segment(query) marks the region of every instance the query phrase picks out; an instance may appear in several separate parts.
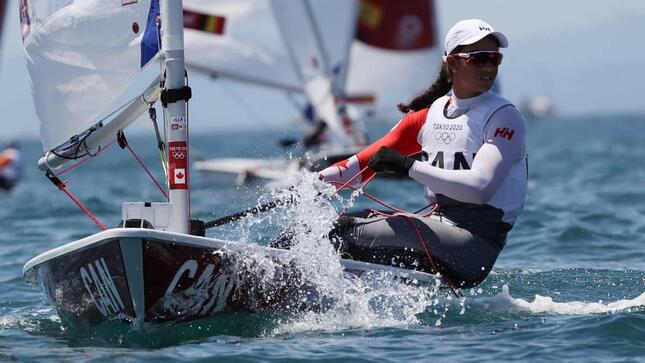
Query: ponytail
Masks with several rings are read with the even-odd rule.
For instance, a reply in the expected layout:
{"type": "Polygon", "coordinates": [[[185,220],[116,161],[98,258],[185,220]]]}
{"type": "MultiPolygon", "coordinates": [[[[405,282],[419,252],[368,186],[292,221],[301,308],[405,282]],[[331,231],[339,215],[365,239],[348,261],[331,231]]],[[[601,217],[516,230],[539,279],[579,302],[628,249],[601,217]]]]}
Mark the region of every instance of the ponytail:
{"type": "Polygon", "coordinates": [[[398,109],[403,113],[407,113],[411,111],[417,111],[429,107],[434,101],[448,93],[452,87],[452,75],[449,70],[446,62],[442,62],[442,65],[438,77],[432,85],[421,94],[406,104],[401,103],[397,105],[398,109]]]}

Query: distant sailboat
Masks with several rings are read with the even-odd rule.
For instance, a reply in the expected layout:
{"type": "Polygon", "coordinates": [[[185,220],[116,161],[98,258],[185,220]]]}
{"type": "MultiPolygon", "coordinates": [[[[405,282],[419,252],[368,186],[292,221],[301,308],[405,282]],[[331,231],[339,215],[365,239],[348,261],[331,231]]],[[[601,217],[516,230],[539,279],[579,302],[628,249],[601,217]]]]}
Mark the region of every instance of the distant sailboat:
{"type": "MultiPolygon", "coordinates": [[[[191,19],[198,15],[224,24],[225,29],[216,35],[198,26],[187,26],[187,64],[199,70],[231,79],[268,86],[280,91],[302,94],[305,102],[299,108],[305,109],[309,107],[315,116],[310,116],[313,129],[318,128],[325,141],[317,147],[321,150],[305,157],[317,168],[325,167],[331,161],[339,160],[355,153],[366,140],[360,132],[361,128],[349,121],[342,105],[344,98],[345,78],[348,66],[348,54],[354,35],[358,4],[356,0],[341,0],[284,2],[277,0],[212,1],[188,0],[185,7],[191,19]],[[318,24],[322,19],[333,19],[335,24],[318,24]]],[[[279,159],[275,160],[229,158],[199,161],[194,164],[196,169],[233,176],[242,181],[249,177],[268,179],[282,178],[287,170],[296,170],[301,166],[298,160],[279,159]]]]}
{"type": "MultiPolygon", "coordinates": [[[[204,237],[205,222],[191,220],[189,150],[187,102],[192,97],[184,64],[184,35],[181,0],[91,0],[54,3],[48,0],[22,0],[21,7],[24,41],[35,106],[41,122],[40,132],[45,153],[38,162],[39,169],[95,222],[100,232],[47,251],[33,258],[24,265],[23,277],[28,283],[40,285],[49,301],[56,309],[64,325],[69,327],[94,328],[110,321],[117,321],[138,329],[212,317],[226,313],[280,311],[319,306],[307,292],[308,281],[299,270],[291,252],[259,245],[204,237]],[[100,152],[116,140],[127,146],[123,131],[147,111],[154,115],[153,106],[159,99],[164,109],[164,136],[159,139],[166,178],[165,187],[158,185],[165,198],[160,202],[125,202],[122,207],[122,222],[119,228],[108,228],[73,196],[59,177],[67,170],[57,171],[60,167],[72,162],[81,163],[100,156],[100,152]],[[99,119],[99,114],[117,99],[137,76],[158,59],[161,63],[160,78],[138,96],[121,107],[108,119],[99,119]]],[[[339,271],[355,281],[370,272],[386,272],[388,277],[436,284],[439,277],[424,272],[339,258],[339,271]]],[[[217,227],[217,220],[207,223],[217,227]]]]}
{"type": "Polygon", "coordinates": [[[526,98],[521,101],[519,106],[520,110],[525,117],[529,120],[536,120],[554,116],[556,113],[550,99],[546,96],[536,96],[534,97],[526,98]]]}

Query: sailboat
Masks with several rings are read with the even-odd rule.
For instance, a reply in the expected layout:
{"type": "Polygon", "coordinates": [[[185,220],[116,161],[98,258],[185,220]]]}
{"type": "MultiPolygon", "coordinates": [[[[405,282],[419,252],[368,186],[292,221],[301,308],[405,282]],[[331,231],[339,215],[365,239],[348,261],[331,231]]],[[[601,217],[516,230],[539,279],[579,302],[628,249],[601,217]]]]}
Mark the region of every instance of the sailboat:
{"type": "MultiPolygon", "coordinates": [[[[328,137],[332,142],[327,143],[321,153],[306,154],[302,160],[313,160],[313,170],[318,170],[350,156],[361,150],[367,141],[362,124],[386,120],[390,122],[400,119],[400,112],[393,106],[423,91],[438,75],[441,53],[437,43],[437,30],[434,0],[411,0],[403,2],[394,2],[386,0],[341,1],[307,1],[287,5],[282,1],[272,1],[272,6],[274,18],[285,41],[285,46],[296,61],[295,68],[299,73],[308,75],[303,83],[326,68],[327,77],[331,84],[331,93],[343,109],[344,121],[353,120],[348,132],[339,126],[328,137]],[[413,68],[415,72],[403,71],[413,68]]],[[[214,159],[195,162],[195,168],[199,170],[236,175],[238,182],[253,178],[276,180],[301,167],[298,162],[284,159],[265,160],[257,159],[230,158],[226,159],[214,159]]],[[[346,125],[324,105],[326,118],[334,125],[346,125]]],[[[211,9],[201,8],[204,12],[217,13],[215,2],[211,2],[211,9]]],[[[294,79],[275,72],[283,80],[294,79]]],[[[284,59],[284,53],[279,57],[267,58],[274,60],[284,59]]],[[[288,90],[284,84],[276,89],[288,90]]],[[[288,92],[297,92],[294,87],[288,92]]]]}
{"type": "MultiPolygon", "coordinates": [[[[93,0],[53,3],[47,0],[22,0],[20,4],[24,43],[37,114],[41,121],[40,131],[44,152],[37,165],[57,188],[64,192],[93,219],[101,231],[42,253],[27,262],[23,269],[23,277],[28,283],[40,286],[66,326],[91,329],[109,321],[119,321],[136,329],[196,320],[234,312],[277,311],[310,307],[310,296],[289,251],[236,241],[204,237],[205,224],[191,219],[188,116],[185,108],[192,92],[187,83],[183,49],[184,35],[182,0],[93,0]],[[122,141],[123,130],[160,101],[164,111],[165,134],[161,140],[164,166],[167,171],[166,190],[167,199],[159,202],[125,202],[122,207],[122,224],[116,228],[108,228],[86,210],[81,201],[73,197],[60,177],[62,166],[98,158],[107,145],[117,140],[122,141]],[[147,88],[134,83],[134,87],[145,89],[138,96],[122,105],[119,98],[130,83],[159,59],[161,65],[160,77],[147,88]],[[99,116],[113,107],[118,110],[106,119],[99,116]]],[[[396,278],[432,283],[437,281],[435,275],[407,269],[339,259],[341,267],[355,279],[370,271],[382,271],[396,278]]]]}
{"type": "Polygon", "coordinates": [[[357,0],[310,1],[286,2],[277,0],[213,1],[187,0],[185,5],[190,23],[199,18],[222,24],[222,32],[214,32],[201,20],[202,26],[188,26],[186,32],[187,64],[193,69],[227,79],[269,87],[278,92],[288,92],[299,111],[308,116],[302,118],[308,121],[306,127],[312,129],[312,140],[317,137],[313,130],[318,129],[324,138],[323,142],[299,160],[279,159],[270,160],[234,158],[199,161],[195,163],[195,169],[236,176],[240,180],[249,177],[268,179],[282,179],[287,171],[296,171],[307,162],[310,169],[319,169],[351,155],[359,150],[366,142],[361,128],[343,112],[344,86],[348,65],[349,48],[354,35],[358,4],[357,0]],[[334,19],[333,26],[322,27],[320,19],[334,19]],[[294,99],[299,96],[304,100],[299,102],[294,99]]]}

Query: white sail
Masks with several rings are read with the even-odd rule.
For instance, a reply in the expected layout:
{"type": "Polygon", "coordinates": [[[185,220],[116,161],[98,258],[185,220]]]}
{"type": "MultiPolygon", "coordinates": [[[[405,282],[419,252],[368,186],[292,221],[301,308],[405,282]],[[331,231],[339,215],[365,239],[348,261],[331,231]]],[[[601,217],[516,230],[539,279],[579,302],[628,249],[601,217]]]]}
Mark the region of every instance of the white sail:
{"type": "Polygon", "coordinates": [[[403,2],[394,2],[390,0],[362,0],[360,17],[358,26],[359,33],[351,51],[351,65],[347,82],[347,92],[351,95],[366,95],[375,97],[374,110],[379,117],[400,117],[395,105],[408,101],[431,85],[439,73],[441,52],[438,44],[434,0],[407,0],[403,2]]]}
{"type": "Polygon", "coordinates": [[[158,33],[156,23],[159,12],[159,0],[68,0],[64,1],[48,0],[21,0],[20,7],[24,45],[36,111],[41,123],[40,131],[44,149],[50,150],[86,129],[95,122],[98,115],[124,91],[132,80],[158,53],[158,33]]]}
{"type": "Polygon", "coordinates": [[[302,92],[302,84],[298,75],[290,62],[280,34],[271,13],[268,0],[185,0],[184,4],[185,40],[186,62],[189,67],[198,71],[245,82],[298,92],[302,92]]]}
{"type": "Polygon", "coordinates": [[[351,66],[350,61],[350,50],[354,41],[355,37],[359,6],[357,0],[316,0],[309,2],[313,13],[313,19],[321,35],[323,47],[328,63],[329,70],[336,95],[341,96],[345,94],[346,80],[348,70],[351,66]]]}
{"type": "MultiPolygon", "coordinates": [[[[305,92],[308,99],[315,107],[317,115],[325,121],[330,131],[329,136],[336,145],[351,146],[354,142],[344,129],[336,104],[333,79],[331,75],[330,60],[317,22],[310,1],[306,0],[299,1],[279,0],[272,0],[272,9],[282,35],[289,50],[294,64],[299,71],[305,86],[305,92]]],[[[339,14],[343,13],[342,7],[339,11],[339,5],[344,4],[347,12],[356,14],[357,2],[353,1],[336,2],[330,1],[325,4],[334,8],[339,14]]],[[[319,4],[318,9],[324,4],[319,4]]]]}
{"type": "Polygon", "coordinates": [[[423,91],[433,83],[439,72],[441,52],[437,49],[417,51],[400,52],[378,49],[362,43],[355,43],[352,49],[351,57],[353,66],[350,70],[347,82],[347,92],[351,95],[373,96],[375,101],[372,106],[377,114],[383,117],[399,117],[400,114],[396,108],[397,103],[405,103],[423,91]],[[375,69],[380,71],[374,73],[375,69]]]}

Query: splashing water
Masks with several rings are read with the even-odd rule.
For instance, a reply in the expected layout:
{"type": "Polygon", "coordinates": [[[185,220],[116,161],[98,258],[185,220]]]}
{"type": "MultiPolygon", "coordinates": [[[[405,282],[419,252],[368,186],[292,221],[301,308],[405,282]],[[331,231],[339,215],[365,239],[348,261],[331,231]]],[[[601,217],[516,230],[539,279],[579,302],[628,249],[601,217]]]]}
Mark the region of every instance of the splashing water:
{"type": "MultiPolygon", "coordinates": [[[[292,244],[288,252],[289,264],[298,268],[301,286],[315,289],[315,294],[306,294],[314,297],[324,309],[308,310],[294,315],[272,331],[269,335],[281,335],[309,331],[337,331],[351,329],[368,329],[376,327],[405,327],[420,324],[416,316],[428,310],[436,312],[438,325],[451,304],[437,298],[440,283],[430,286],[422,286],[401,282],[389,273],[374,271],[364,274],[360,278],[343,271],[338,254],[328,236],[338,216],[336,204],[341,204],[340,210],[354,202],[360,192],[354,192],[347,201],[337,194],[334,187],[319,180],[317,174],[305,172],[289,175],[289,184],[291,188],[271,192],[271,199],[290,200],[294,201],[288,206],[282,206],[271,213],[249,217],[239,224],[236,235],[252,242],[255,227],[287,229],[292,236],[292,244]]],[[[245,258],[252,261],[243,263],[246,268],[255,268],[262,277],[262,283],[268,283],[275,278],[280,268],[275,261],[265,256],[260,249],[250,248],[245,254],[245,258]]]]}
{"type": "Polygon", "coordinates": [[[318,180],[317,174],[303,172],[289,175],[289,188],[274,190],[259,199],[291,201],[269,212],[247,217],[238,223],[234,231],[236,239],[247,242],[248,246],[236,262],[236,266],[254,276],[254,286],[264,291],[263,296],[272,297],[277,289],[297,289],[296,301],[286,306],[279,306],[289,315],[263,335],[280,336],[315,331],[331,332],[380,328],[405,328],[430,322],[435,326],[441,326],[446,317],[448,323],[458,316],[472,314],[483,308],[487,312],[526,312],[541,314],[582,314],[615,312],[644,305],[645,294],[633,300],[623,300],[608,304],[580,302],[554,302],[552,298],[536,295],[535,300],[531,302],[511,296],[507,285],[503,285],[500,293],[492,297],[481,296],[484,291],[480,288],[471,290],[466,299],[453,299],[449,294],[439,294],[439,282],[433,286],[422,286],[402,283],[387,273],[373,271],[358,277],[344,272],[338,254],[328,236],[338,216],[338,212],[353,204],[362,192],[356,190],[346,199],[336,193],[334,187],[318,180]],[[292,245],[286,253],[287,258],[278,261],[266,255],[266,249],[258,245],[267,236],[271,239],[285,230],[291,235],[292,245]],[[298,276],[297,280],[289,279],[283,272],[286,265],[297,268],[298,276]],[[302,309],[302,305],[315,307],[302,309]]]}

